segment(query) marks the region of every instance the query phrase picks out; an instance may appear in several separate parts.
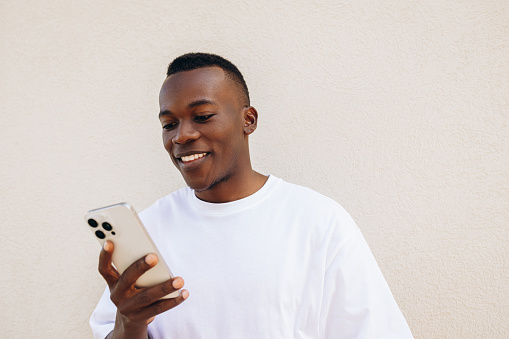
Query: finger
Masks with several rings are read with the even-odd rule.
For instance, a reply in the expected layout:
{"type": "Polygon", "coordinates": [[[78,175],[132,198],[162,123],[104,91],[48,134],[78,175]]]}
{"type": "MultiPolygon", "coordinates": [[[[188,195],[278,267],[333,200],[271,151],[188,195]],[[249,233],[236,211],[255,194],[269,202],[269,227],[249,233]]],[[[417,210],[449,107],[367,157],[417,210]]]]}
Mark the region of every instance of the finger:
{"type": "Polygon", "coordinates": [[[137,260],[127,268],[119,278],[118,282],[116,287],[117,291],[126,291],[133,288],[135,283],[138,278],[151,268],[155,266],[158,260],[156,254],[150,254],[137,260]]]}
{"type": "Polygon", "coordinates": [[[184,285],[184,280],[180,277],[175,277],[164,282],[145,289],[132,298],[129,306],[127,307],[134,309],[140,309],[146,307],[164,297],[181,289],[184,285]]]}
{"type": "Polygon", "coordinates": [[[119,277],[118,271],[112,266],[111,260],[114,248],[113,242],[107,241],[103,244],[103,248],[100,253],[99,260],[99,264],[98,268],[99,272],[103,277],[106,281],[110,289],[112,289],[116,283],[119,277]]]}
{"type": "Polygon", "coordinates": [[[179,305],[187,299],[190,293],[186,290],[182,290],[179,296],[175,298],[169,299],[162,299],[156,302],[151,305],[140,310],[134,314],[133,321],[144,321],[157,315],[167,311],[179,305]]]}

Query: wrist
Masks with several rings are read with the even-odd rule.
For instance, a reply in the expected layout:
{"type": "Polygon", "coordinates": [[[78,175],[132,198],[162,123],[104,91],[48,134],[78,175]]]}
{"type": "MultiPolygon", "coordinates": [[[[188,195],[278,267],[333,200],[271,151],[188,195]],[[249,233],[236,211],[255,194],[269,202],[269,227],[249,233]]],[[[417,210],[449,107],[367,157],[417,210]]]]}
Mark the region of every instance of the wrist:
{"type": "Polygon", "coordinates": [[[111,336],[112,339],[123,338],[135,339],[140,338],[144,339],[148,338],[148,324],[143,324],[131,322],[130,320],[122,315],[117,311],[116,319],[114,328],[113,332],[111,336]]]}

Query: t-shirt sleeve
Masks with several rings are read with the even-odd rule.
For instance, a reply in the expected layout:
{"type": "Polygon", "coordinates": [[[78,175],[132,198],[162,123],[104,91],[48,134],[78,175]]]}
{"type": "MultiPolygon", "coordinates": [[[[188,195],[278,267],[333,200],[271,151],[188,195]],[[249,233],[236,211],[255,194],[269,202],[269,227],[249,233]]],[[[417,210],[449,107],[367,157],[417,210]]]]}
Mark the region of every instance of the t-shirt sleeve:
{"type": "Polygon", "coordinates": [[[93,333],[95,339],[104,339],[113,329],[116,316],[116,306],[111,302],[110,297],[110,292],[107,286],[99,302],[91,316],[90,321],[90,325],[92,329],[93,333]]]}
{"type": "Polygon", "coordinates": [[[385,338],[389,339],[408,338],[413,338],[406,321],[397,305],[386,281],[383,276],[373,255],[358,227],[341,246],[332,260],[325,275],[324,291],[320,316],[320,334],[322,338],[346,338],[350,339],[359,338],[385,338]]]}

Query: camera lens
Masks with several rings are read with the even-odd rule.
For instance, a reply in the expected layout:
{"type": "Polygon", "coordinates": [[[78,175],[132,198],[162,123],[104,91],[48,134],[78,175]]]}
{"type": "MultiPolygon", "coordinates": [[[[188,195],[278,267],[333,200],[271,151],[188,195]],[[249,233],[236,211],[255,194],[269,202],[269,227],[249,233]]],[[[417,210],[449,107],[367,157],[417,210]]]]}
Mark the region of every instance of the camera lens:
{"type": "Polygon", "coordinates": [[[112,230],[112,228],[111,224],[107,223],[109,222],[104,222],[103,221],[102,226],[105,229],[103,230],[110,231],[112,230]]]}
{"type": "Polygon", "coordinates": [[[98,224],[96,220],[92,219],[88,219],[88,223],[91,227],[95,227],[94,228],[98,226],[98,224]]]}
{"type": "Polygon", "coordinates": [[[103,239],[105,238],[105,234],[101,231],[99,230],[95,232],[95,234],[99,239],[103,239]]]}

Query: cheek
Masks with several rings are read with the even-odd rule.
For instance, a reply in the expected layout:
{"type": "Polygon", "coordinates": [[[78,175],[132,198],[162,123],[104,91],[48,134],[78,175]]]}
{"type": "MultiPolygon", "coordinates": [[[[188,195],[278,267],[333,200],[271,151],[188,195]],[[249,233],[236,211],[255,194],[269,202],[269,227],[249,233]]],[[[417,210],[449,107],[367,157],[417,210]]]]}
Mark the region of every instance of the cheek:
{"type": "Polygon", "coordinates": [[[171,151],[172,144],[171,139],[172,141],[172,137],[167,133],[163,132],[162,136],[163,144],[164,148],[169,152],[171,151]]]}
{"type": "Polygon", "coordinates": [[[239,134],[238,131],[232,129],[232,130],[227,133],[230,133],[230,138],[224,140],[222,144],[223,156],[228,159],[224,159],[232,164],[231,165],[235,164],[242,155],[244,150],[243,144],[244,146],[244,141],[243,134],[239,134]]]}

